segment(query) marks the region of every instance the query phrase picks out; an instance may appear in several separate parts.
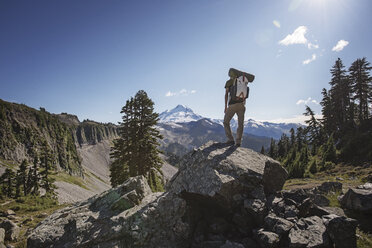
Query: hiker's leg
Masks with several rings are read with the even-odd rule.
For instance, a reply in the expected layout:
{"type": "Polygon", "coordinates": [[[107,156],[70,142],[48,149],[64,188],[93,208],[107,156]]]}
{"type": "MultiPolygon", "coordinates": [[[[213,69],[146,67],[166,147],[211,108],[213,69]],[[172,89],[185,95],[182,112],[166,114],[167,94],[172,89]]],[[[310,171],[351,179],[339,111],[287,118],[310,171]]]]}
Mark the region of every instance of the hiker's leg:
{"type": "Polygon", "coordinates": [[[242,140],[242,139],[244,124],[245,107],[243,103],[239,103],[237,107],[238,107],[237,111],[238,121],[238,125],[236,139],[236,144],[241,144],[242,140]]]}
{"type": "Polygon", "coordinates": [[[230,141],[234,141],[234,139],[231,130],[230,126],[230,122],[235,113],[233,107],[232,109],[232,105],[229,105],[227,109],[224,117],[224,121],[223,122],[226,136],[229,142],[230,141]]]}

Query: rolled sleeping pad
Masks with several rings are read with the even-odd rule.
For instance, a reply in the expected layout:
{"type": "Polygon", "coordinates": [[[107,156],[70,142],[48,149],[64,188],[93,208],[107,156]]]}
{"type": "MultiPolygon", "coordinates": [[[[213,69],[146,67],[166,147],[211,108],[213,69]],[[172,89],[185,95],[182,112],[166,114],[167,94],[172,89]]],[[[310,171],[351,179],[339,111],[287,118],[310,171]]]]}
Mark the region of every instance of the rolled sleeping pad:
{"type": "Polygon", "coordinates": [[[241,76],[243,76],[247,78],[249,82],[253,82],[255,77],[254,75],[244,72],[238,70],[233,68],[230,68],[228,74],[231,78],[237,78],[241,76]]]}

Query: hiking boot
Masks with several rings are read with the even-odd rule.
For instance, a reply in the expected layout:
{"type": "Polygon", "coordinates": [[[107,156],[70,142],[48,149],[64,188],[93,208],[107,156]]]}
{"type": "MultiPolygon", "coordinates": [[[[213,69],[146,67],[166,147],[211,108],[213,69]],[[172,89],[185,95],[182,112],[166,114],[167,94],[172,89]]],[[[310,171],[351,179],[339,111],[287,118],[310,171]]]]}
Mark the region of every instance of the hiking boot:
{"type": "Polygon", "coordinates": [[[233,141],[228,141],[223,144],[227,145],[233,145],[236,143],[233,141]]]}
{"type": "Polygon", "coordinates": [[[242,144],[238,143],[237,142],[236,147],[240,147],[241,145],[242,144]]]}

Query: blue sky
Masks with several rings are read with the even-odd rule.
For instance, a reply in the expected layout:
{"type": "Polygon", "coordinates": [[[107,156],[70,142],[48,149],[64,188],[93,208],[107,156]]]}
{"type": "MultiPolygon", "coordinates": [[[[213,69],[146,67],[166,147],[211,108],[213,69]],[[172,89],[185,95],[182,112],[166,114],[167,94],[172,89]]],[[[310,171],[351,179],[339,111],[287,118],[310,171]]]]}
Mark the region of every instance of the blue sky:
{"type": "Polygon", "coordinates": [[[224,100],[224,86],[229,68],[233,67],[256,75],[256,79],[250,86],[250,97],[247,101],[246,119],[285,121],[298,120],[305,108],[306,103],[320,114],[321,89],[329,87],[330,75],[329,71],[339,56],[347,68],[358,58],[366,57],[372,63],[371,0],[311,0],[251,1],[247,0],[153,1],[83,0],[75,1],[16,1],[0,1],[0,99],[26,104],[34,108],[45,107],[49,112],[56,113],[66,112],[77,115],[82,120],[87,118],[102,122],[120,122],[120,110],[125,101],[141,89],[145,90],[155,103],[155,109],[158,113],[182,103],[205,117],[223,118],[224,100]]]}

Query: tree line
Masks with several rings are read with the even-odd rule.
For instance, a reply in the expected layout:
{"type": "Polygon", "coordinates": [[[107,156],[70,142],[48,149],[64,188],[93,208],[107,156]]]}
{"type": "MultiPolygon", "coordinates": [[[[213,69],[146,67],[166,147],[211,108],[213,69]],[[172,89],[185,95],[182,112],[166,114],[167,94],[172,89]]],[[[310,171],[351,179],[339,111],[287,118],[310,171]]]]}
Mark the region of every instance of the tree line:
{"type": "MultiPolygon", "coordinates": [[[[308,176],[321,170],[325,170],[334,167],[335,163],[348,162],[358,163],[372,160],[372,80],[370,73],[372,68],[366,58],[356,59],[346,71],[341,59],[338,58],[330,71],[331,73],[330,90],[322,88],[322,100],[320,103],[322,107],[322,119],[317,119],[313,110],[307,105],[304,115],[308,116],[307,127],[299,127],[295,132],[294,128],[290,130],[290,135],[283,134],[279,141],[271,140],[271,144],[267,154],[273,158],[282,162],[283,166],[287,169],[291,178],[308,176]]],[[[260,152],[265,153],[264,148],[260,152]]]]}
{"type": "Polygon", "coordinates": [[[51,197],[55,196],[55,189],[54,180],[51,176],[53,173],[54,168],[51,157],[51,153],[46,143],[44,143],[40,156],[35,153],[32,165],[29,165],[24,159],[18,168],[17,171],[7,168],[3,174],[0,178],[0,182],[2,195],[12,198],[16,199],[22,196],[34,195],[35,196],[40,196],[40,189],[44,189],[46,194],[44,195],[51,197]]]}

